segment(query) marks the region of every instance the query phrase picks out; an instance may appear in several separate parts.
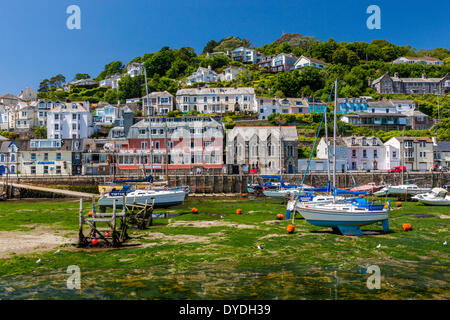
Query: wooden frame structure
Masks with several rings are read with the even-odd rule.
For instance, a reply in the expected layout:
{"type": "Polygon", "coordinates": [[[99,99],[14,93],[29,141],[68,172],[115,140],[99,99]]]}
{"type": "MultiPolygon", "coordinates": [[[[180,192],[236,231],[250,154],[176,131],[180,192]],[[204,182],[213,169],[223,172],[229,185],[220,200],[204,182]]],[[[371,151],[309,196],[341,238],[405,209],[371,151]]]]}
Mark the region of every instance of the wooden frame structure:
{"type": "Polygon", "coordinates": [[[79,236],[78,247],[120,247],[124,242],[130,238],[127,232],[129,225],[142,230],[152,225],[153,221],[153,217],[154,199],[151,205],[146,202],[143,204],[139,204],[134,201],[131,205],[126,205],[126,198],[124,194],[123,199],[122,212],[117,212],[116,199],[114,199],[112,212],[96,213],[95,200],[93,196],[92,205],[92,210],[89,214],[89,217],[85,217],[83,213],[83,198],[80,199],[79,220],[79,236]],[[86,235],[83,230],[85,224],[88,228],[86,235]],[[99,223],[103,224],[102,228],[96,225],[99,223]]]}

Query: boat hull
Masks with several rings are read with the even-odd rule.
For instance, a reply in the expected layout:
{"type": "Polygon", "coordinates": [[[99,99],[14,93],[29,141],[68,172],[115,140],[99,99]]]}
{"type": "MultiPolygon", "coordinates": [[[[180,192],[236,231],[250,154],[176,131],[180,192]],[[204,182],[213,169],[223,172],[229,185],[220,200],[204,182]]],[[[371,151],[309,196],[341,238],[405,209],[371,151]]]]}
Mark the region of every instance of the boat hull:
{"type": "Polygon", "coordinates": [[[343,235],[350,236],[362,236],[363,234],[359,227],[372,224],[379,222],[382,222],[384,232],[389,232],[388,215],[387,209],[386,211],[371,211],[362,213],[341,211],[337,210],[331,211],[318,207],[310,207],[306,206],[297,211],[304,217],[306,221],[313,225],[321,227],[330,227],[334,229],[338,229],[343,235]]]}
{"type": "Polygon", "coordinates": [[[419,202],[429,206],[450,206],[450,199],[431,200],[429,200],[431,199],[418,199],[419,202]]]}
{"type": "MultiPolygon", "coordinates": [[[[165,208],[178,205],[183,204],[186,197],[186,192],[182,191],[169,193],[166,192],[162,193],[156,192],[150,195],[131,197],[133,196],[126,196],[126,201],[125,199],[127,205],[140,204],[152,204],[154,200],[154,208],[165,208]]],[[[116,201],[116,207],[121,208],[123,207],[123,196],[110,196],[104,197],[99,199],[98,205],[102,207],[112,207],[115,199],[116,201]]]]}

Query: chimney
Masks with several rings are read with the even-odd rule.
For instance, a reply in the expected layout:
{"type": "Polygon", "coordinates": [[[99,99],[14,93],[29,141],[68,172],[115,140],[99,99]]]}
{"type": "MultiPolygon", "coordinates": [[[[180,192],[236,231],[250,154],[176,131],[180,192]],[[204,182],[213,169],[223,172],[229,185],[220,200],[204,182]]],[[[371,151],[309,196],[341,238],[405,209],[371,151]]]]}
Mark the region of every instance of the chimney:
{"type": "Polygon", "coordinates": [[[212,70],[211,65],[208,65],[208,70],[212,70]]]}
{"type": "Polygon", "coordinates": [[[427,77],[425,73],[422,73],[422,79],[427,79],[427,77]]]}
{"type": "Polygon", "coordinates": [[[437,146],[437,142],[436,137],[432,137],[433,146],[437,147],[435,146],[437,146]]]}
{"type": "Polygon", "coordinates": [[[394,74],[394,78],[400,78],[398,76],[398,72],[395,72],[394,74]]]}
{"type": "Polygon", "coordinates": [[[134,115],[131,109],[128,108],[124,111],[123,116],[123,123],[125,138],[126,136],[127,138],[130,127],[133,125],[134,119],[134,115]]]}

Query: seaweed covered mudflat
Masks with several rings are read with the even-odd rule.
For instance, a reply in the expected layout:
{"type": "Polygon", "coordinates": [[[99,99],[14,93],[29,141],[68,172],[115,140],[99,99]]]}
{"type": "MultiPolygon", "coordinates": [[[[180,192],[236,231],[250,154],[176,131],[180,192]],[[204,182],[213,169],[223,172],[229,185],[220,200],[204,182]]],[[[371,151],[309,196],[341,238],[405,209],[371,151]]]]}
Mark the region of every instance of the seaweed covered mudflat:
{"type": "Polygon", "coordinates": [[[11,201],[0,203],[0,299],[450,299],[449,248],[446,244],[449,239],[450,212],[444,207],[428,207],[412,202],[407,202],[390,212],[390,233],[383,235],[381,226],[373,225],[362,228],[365,235],[361,237],[347,237],[334,233],[331,229],[314,227],[301,218],[295,220],[295,233],[289,234],[285,229],[291,221],[276,219],[276,214],[285,214],[286,206],[268,199],[229,198],[225,199],[190,199],[180,206],[169,209],[155,210],[155,214],[169,213],[169,218],[159,215],[153,226],[145,230],[129,230],[130,239],[119,249],[92,248],[80,250],[77,246],[79,201],[11,201]],[[80,268],[80,289],[67,288],[67,281],[72,274],[67,271],[70,266],[80,268]],[[379,269],[381,278],[379,289],[367,286],[374,265],[379,269]],[[411,224],[412,231],[405,232],[402,224],[411,224]],[[196,208],[198,212],[194,214],[191,208],[196,208]]]}

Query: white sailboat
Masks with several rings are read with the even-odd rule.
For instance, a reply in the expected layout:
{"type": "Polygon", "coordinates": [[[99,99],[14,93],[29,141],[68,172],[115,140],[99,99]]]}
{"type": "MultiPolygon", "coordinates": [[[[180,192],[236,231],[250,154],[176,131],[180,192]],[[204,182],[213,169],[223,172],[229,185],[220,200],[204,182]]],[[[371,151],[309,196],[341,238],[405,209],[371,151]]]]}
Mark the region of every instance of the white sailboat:
{"type": "MultiPolygon", "coordinates": [[[[297,208],[299,212],[310,224],[318,226],[329,227],[336,231],[338,231],[344,235],[353,236],[359,236],[363,235],[360,226],[381,222],[385,233],[389,230],[388,217],[389,201],[384,205],[374,205],[368,202],[363,198],[352,199],[351,203],[338,203],[336,198],[338,189],[336,187],[336,153],[337,95],[337,78],[334,85],[335,91],[334,116],[333,147],[333,201],[330,203],[306,203],[299,202],[299,205],[295,204],[295,208],[297,208]]],[[[293,220],[296,217],[294,212],[293,220]]]]}

